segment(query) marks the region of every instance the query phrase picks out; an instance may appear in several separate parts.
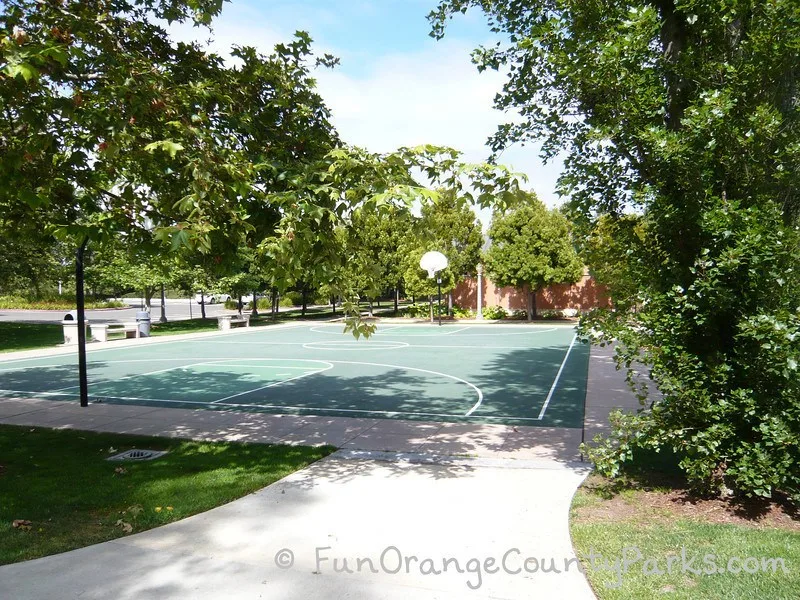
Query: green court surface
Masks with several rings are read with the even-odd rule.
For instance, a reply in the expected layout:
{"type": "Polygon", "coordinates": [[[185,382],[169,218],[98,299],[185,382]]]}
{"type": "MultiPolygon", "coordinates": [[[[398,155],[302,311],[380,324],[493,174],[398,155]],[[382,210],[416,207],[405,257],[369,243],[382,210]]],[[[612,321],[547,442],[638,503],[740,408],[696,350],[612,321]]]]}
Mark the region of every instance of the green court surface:
{"type": "MultiPolygon", "coordinates": [[[[369,340],[355,340],[351,334],[342,334],[342,324],[305,323],[239,330],[189,339],[163,340],[98,349],[88,348],[89,401],[295,414],[508,424],[553,427],[582,427],[590,347],[577,341],[573,327],[558,325],[381,325],[369,340]]],[[[77,354],[0,361],[0,398],[28,397],[64,400],[78,399],[77,354]]]]}

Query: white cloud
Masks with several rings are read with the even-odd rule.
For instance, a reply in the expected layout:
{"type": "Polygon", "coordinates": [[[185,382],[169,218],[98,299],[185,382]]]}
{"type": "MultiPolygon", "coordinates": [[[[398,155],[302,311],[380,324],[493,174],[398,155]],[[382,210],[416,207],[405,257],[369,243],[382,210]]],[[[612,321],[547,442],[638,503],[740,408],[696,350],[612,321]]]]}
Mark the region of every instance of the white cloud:
{"type": "MultiPolygon", "coordinates": [[[[464,152],[466,159],[472,161],[485,160],[489,153],[485,141],[508,116],[492,108],[493,97],[502,87],[504,76],[495,72],[478,73],[469,57],[472,46],[459,41],[445,40],[417,52],[375,57],[369,68],[362,70],[363,75],[353,76],[338,70],[318,74],[319,88],[333,114],[333,121],[345,141],[378,152],[389,151],[401,146],[413,146],[425,143],[451,146],[464,152]]],[[[561,164],[542,165],[536,146],[510,147],[501,158],[504,163],[528,175],[530,188],[535,190],[541,199],[551,206],[560,202],[555,193],[555,182],[561,170],[561,164]]]]}
{"type": "MultiPolygon", "coordinates": [[[[342,58],[342,66],[333,70],[321,69],[315,72],[320,92],[333,114],[333,122],[344,141],[377,152],[391,151],[401,146],[414,146],[426,143],[450,146],[462,151],[467,161],[484,161],[490,152],[485,142],[499,124],[511,118],[492,108],[493,98],[502,87],[504,75],[494,72],[479,73],[469,59],[475,44],[454,37],[438,42],[422,38],[417,51],[400,53],[379,53],[370,48],[337,48],[315,43],[315,52],[327,52],[342,58]]],[[[298,13],[297,22],[292,18],[292,28],[283,27],[284,19],[268,20],[264,10],[242,3],[229,4],[214,25],[213,35],[207,29],[178,26],[168,28],[177,39],[204,41],[213,36],[210,50],[226,55],[232,45],[251,45],[269,54],[275,43],[289,41],[296,29],[323,30],[331,15],[298,13]]],[[[546,166],[540,162],[537,145],[508,148],[501,158],[503,163],[528,175],[529,185],[547,205],[554,206],[562,201],[555,195],[555,182],[561,170],[560,160],[546,166]]],[[[481,221],[488,222],[489,213],[480,213],[481,221]]]]}

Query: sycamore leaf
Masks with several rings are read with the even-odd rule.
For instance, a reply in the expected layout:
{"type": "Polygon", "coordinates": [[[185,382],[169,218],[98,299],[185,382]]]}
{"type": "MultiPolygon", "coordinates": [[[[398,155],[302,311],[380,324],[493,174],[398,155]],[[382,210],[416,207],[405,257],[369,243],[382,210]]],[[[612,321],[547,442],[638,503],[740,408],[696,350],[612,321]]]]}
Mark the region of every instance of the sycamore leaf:
{"type": "Polygon", "coordinates": [[[28,82],[32,79],[38,77],[38,70],[28,63],[9,64],[5,69],[6,74],[11,78],[14,78],[21,75],[25,81],[28,82]]]}
{"type": "Polygon", "coordinates": [[[12,527],[25,531],[30,530],[32,525],[31,521],[23,519],[17,519],[12,521],[12,527]]]}
{"type": "Polygon", "coordinates": [[[131,524],[122,520],[123,519],[120,519],[116,521],[115,526],[121,527],[124,533],[131,533],[133,528],[131,524]]]}
{"type": "Polygon", "coordinates": [[[162,141],[153,142],[145,146],[144,150],[151,153],[156,150],[160,149],[168,153],[172,159],[177,153],[185,148],[182,145],[171,140],[160,140],[162,141]]]}

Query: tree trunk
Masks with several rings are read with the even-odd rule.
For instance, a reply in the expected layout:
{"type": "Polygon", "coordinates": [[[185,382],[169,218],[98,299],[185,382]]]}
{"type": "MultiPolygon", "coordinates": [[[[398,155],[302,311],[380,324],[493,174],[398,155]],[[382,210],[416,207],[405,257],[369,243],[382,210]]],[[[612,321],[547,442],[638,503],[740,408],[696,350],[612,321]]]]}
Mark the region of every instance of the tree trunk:
{"type": "Polygon", "coordinates": [[[200,297],[201,303],[200,301],[201,309],[201,317],[204,321],[206,318],[205,301],[204,294],[204,290],[200,289],[200,297]]]}
{"type": "Polygon", "coordinates": [[[525,285],[527,298],[527,320],[530,322],[533,318],[534,305],[533,307],[534,301],[533,293],[531,290],[530,286],[525,285]]]}
{"type": "Polygon", "coordinates": [[[253,290],[252,295],[252,307],[251,316],[253,317],[257,317],[258,315],[258,309],[257,305],[258,301],[256,290],[253,290]]]}
{"type": "Polygon", "coordinates": [[[536,294],[536,290],[528,290],[528,311],[527,309],[528,316],[528,321],[531,321],[537,317],[536,294]]]}
{"type": "Polygon", "coordinates": [[[307,304],[307,294],[305,284],[302,288],[301,292],[302,296],[302,303],[301,316],[304,317],[306,316],[307,304]]]}
{"type": "Polygon", "coordinates": [[[332,311],[332,313],[335,317],[336,313],[336,298],[334,295],[331,299],[332,311]]]}
{"type": "Polygon", "coordinates": [[[166,310],[166,304],[165,287],[163,283],[161,285],[161,296],[160,301],[161,315],[159,321],[161,323],[167,323],[166,310]]]}
{"type": "Polygon", "coordinates": [[[155,287],[146,287],[144,290],[145,309],[147,312],[151,312],[152,298],[155,293],[155,287]]]}
{"type": "Polygon", "coordinates": [[[271,303],[271,317],[275,320],[278,310],[278,296],[276,288],[272,288],[270,293],[271,303]]]}
{"type": "Polygon", "coordinates": [[[241,293],[238,297],[238,313],[240,317],[242,316],[243,304],[242,297],[241,293]]]}
{"type": "Polygon", "coordinates": [[[371,299],[369,299],[368,304],[368,315],[369,317],[373,317],[373,300],[371,299]]]}
{"type": "Polygon", "coordinates": [[[397,315],[398,311],[399,289],[400,288],[396,287],[395,286],[394,295],[394,310],[395,316],[397,315]]]}

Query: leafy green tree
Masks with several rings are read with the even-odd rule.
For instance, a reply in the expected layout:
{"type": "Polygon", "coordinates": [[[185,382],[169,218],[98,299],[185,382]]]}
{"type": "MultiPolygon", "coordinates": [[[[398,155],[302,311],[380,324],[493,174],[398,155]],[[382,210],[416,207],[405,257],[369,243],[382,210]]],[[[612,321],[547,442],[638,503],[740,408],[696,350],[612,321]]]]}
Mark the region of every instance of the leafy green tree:
{"type": "Polygon", "coordinates": [[[532,194],[528,202],[505,213],[495,213],[489,230],[490,246],[486,253],[485,262],[488,277],[498,286],[510,286],[524,290],[528,300],[528,321],[536,316],[536,293],[553,284],[573,283],[579,280],[583,272],[583,266],[573,246],[569,224],[565,216],[555,210],[549,210],[532,194]]]}
{"type": "MultiPolygon", "coordinates": [[[[421,239],[444,254],[448,258],[449,268],[456,278],[456,284],[466,276],[474,275],[481,258],[481,251],[484,241],[480,223],[464,198],[459,198],[453,190],[440,190],[440,196],[436,201],[423,204],[421,208],[421,217],[416,224],[416,230],[421,239]]],[[[452,290],[448,290],[448,308],[452,310],[452,290]]]]}
{"type": "Polygon", "coordinates": [[[88,256],[86,272],[86,282],[89,286],[114,291],[116,296],[121,291],[135,290],[142,294],[145,310],[151,310],[153,296],[161,290],[162,286],[171,286],[177,282],[180,275],[177,255],[162,254],[156,245],[137,245],[126,248],[118,241],[95,246],[88,256]]]}
{"type": "Polygon", "coordinates": [[[406,293],[417,298],[427,296],[429,300],[431,322],[434,317],[433,302],[438,296],[440,288],[442,294],[448,294],[456,286],[456,277],[450,267],[438,272],[435,278],[430,278],[427,272],[420,267],[420,261],[425,252],[436,249],[425,244],[417,238],[412,238],[403,248],[405,258],[403,262],[404,268],[403,280],[406,293]],[[440,278],[441,286],[437,283],[440,278]]]}
{"type": "Polygon", "coordinates": [[[65,268],[64,263],[72,261],[63,253],[63,245],[44,233],[24,226],[14,227],[9,223],[6,228],[0,225],[0,231],[5,231],[0,237],[0,294],[21,294],[27,296],[40,297],[46,292],[52,292],[56,287],[59,280],[70,280],[71,268],[65,268]]]}
{"type": "Polygon", "coordinates": [[[348,254],[342,251],[335,231],[340,227],[348,228],[351,215],[357,210],[374,211],[385,217],[395,211],[408,212],[415,201],[426,202],[438,197],[438,193],[416,182],[410,173],[418,169],[436,186],[448,186],[470,203],[480,206],[502,205],[516,197],[522,177],[501,165],[463,163],[459,152],[448,148],[432,146],[420,146],[383,154],[373,154],[358,148],[343,147],[333,150],[319,163],[309,165],[304,173],[292,179],[290,189],[274,196],[284,210],[274,235],[261,243],[260,250],[275,265],[276,279],[287,285],[300,280],[311,268],[314,281],[322,283],[333,282],[333,286],[346,301],[342,304],[347,316],[344,327],[358,336],[370,333],[374,326],[360,322],[358,304],[354,301],[358,294],[357,283],[347,279],[344,265],[348,254]]]}
{"type": "Polygon", "coordinates": [[[442,190],[437,201],[423,204],[421,208],[421,217],[416,224],[416,230],[421,239],[426,243],[435,245],[437,249],[447,256],[450,270],[459,278],[474,274],[481,257],[481,249],[484,242],[480,223],[466,201],[458,196],[451,190],[442,190]]]}
{"type": "MultiPolygon", "coordinates": [[[[509,75],[497,107],[520,111],[523,119],[499,129],[490,142],[496,151],[515,141],[542,139],[546,157],[565,149],[568,155],[560,189],[570,195],[571,209],[587,230],[600,215],[619,216],[632,211],[641,217],[644,252],[628,253],[625,286],[635,283],[639,311],[603,310],[585,325],[600,343],[616,338],[619,362],[630,369],[640,360],[649,366],[663,397],[644,405],[640,414],[619,420],[611,442],[596,448],[593,457],[606,473],[616,473],[639,447],[675,450],[692,484],[704,490],[770,496],[778,490],[800,499],[800,448],[792,441],[800,430],[800,380],[796,373],[800,350],[797,222],[800,206],[796,175],[800,167],[800,104],[798,100],[800,5],[796,2],[642,0],[634,2],[605,2],[445,0],[431,16],[436,37],[441,35],[447,18],[472,6],[482,8],[507,41],[494,48],[479,49],[474,56],[479,68],[502,68],[509,75]]],[[[621,242],[629,232],[623,230],[612,234],[621,242]]]]}
{"type": "Polygon", "coordinates": [[[637,305],[638,295],[637,273],[630,271],[636,268],[637,261],[630,259],[635,254],[643,258],[648,251],[646,243],[646,224],[640,215],[601,215],[583,242],[580,254],[598,283],[605,285],[610,291],[610,298],[616,310],[627,310],[637,305]]]}
{"type": "MultiPolygon", "coordinates": [[[[348,253],[347,266],[349,276],[358,288],[370,301],[370,315],[372,312],[372,301],[388,289],[397,290],[402,280],[405,267],[401,247],[403,242],[409,234],[412,224],[412,216],[408,211],[395,208],[391,208],[383,213],[363,210],[355,213],[348,228],[342,230],[346,236],[345,248],[348,253]]],[[[398,297],[395,292],[395,311],[398,297]]]]}

